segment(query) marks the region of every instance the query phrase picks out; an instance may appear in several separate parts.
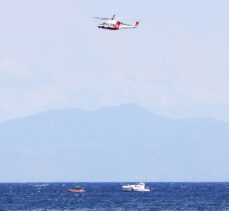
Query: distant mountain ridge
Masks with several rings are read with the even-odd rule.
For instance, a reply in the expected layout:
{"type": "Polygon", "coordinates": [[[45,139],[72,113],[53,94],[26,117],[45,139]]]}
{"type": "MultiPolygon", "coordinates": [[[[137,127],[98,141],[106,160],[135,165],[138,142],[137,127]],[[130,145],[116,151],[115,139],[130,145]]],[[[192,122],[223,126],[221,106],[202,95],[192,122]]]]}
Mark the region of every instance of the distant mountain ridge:
{"type": "Polygon", "coordinates": [[[0,147],[1,151],[0,160],[1,167],[0,182],[37,181],[158,181],[229,181],[228,149],[229,143],[229,123],[217,120],[206,118],[178,119],[172,119],[156,115],[134,104],[127,104],[118,106],[103,108],[92,111],[86,111],[78,109],[60,110],[41,113],[36,115],[8,121],[0,124],[0,147]]]}

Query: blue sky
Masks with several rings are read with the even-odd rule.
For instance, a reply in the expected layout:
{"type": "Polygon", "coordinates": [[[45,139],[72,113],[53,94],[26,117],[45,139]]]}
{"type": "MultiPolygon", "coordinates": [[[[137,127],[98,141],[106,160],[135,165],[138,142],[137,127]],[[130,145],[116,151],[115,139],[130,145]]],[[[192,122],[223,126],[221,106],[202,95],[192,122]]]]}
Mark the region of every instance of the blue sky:
{"type": "Polygon", "coordinates": [[[0,0],[0,7],[0,117],[0,121],[54,109],[77,108],[92,109],[125,103],[136,103],[156,113],[175,118],[199,116],[208,116],[223,119],[229,121],[229,63],[228,59],[229,51],[229,33],[228,24],[229,16],[228,12],[229,2],[225,0],[213,1],[214,0],[190,1],[173,0],[153,1],[144,0],[140,1],[108,1],[100,0],[94,1],[82,0],[22,0],[18,1],[8,0],[0,0]],[[114,13],[118,16],[127,16],[126,20],[132,22],[136,19],[140,20],[140,25],[138,29],[125,31],[107,31],[97,29],[96,25],[101,23],[91,17],[96,16],[111,17],[114,13]]]}

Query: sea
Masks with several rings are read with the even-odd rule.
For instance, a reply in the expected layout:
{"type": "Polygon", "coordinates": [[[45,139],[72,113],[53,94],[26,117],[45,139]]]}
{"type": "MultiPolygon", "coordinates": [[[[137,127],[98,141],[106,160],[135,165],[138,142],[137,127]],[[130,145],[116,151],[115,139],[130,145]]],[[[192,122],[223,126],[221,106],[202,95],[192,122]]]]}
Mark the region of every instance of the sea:
{"type": "Polygon", "coordinates": [[[0,211],[16,210],[31,211],[50,211],[63,210],[95,211],[93,210],[109,211],[144,210],[148,211],[159,210],[163,211],[184,210],[196,210],[229,211],[229,183],[146,183],[146,187],[150,187],[151,191],[149,192],[123,192],[121,186],[127,184],[133,184],[131,183],[0,183],[0,211]],[[81,186],[87,191],[84,193],[72,193],[68,192],[68,189],[77,186],[81,186]]]}

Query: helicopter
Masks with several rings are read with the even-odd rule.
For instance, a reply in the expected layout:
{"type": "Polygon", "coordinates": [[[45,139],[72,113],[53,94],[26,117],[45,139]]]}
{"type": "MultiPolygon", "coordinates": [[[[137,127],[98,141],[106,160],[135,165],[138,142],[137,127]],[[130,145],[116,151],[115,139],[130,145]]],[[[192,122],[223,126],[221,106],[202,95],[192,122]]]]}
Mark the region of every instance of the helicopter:
{"type": "Polygon", "coordinates": [[[101,20],[107,20],[103,23],[98,25],[98,28],[110,30],[114,30],[127,29],[131,29],[135,28],[139,25],[139,21],[135,21],[131,26],[131,24],[127,24],[120,21],[121,20],[116,19],[116,15],[113,15],[112,18],[95,17],[94,18],[101,20]]]}

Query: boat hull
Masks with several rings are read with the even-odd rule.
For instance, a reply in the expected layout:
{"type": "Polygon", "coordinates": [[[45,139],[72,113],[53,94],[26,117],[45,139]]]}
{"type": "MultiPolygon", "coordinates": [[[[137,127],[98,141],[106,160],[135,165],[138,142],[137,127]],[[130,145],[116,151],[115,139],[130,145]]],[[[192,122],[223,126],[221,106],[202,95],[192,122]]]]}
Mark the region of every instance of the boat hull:
{"type": "Polygon", "coordinates": [[[141,192],[149,192],[150,190],[149,188],[145,187],[145,184],[143,183],[139,183],[141,184],[131,185],[126,185],[122,186],[123,191],[128,191],[128,192],[132,191],[141,192]]]}
{"type": "Polygon", "coordinates": [[[79,190],[69,189],[68,192],[77,193],[84,193],[86,191],[84,190],[79,190]]]}

